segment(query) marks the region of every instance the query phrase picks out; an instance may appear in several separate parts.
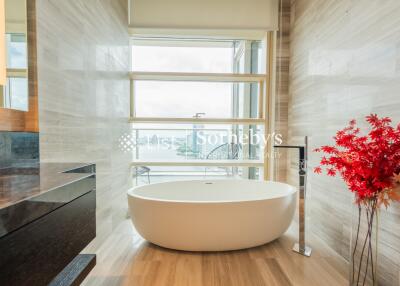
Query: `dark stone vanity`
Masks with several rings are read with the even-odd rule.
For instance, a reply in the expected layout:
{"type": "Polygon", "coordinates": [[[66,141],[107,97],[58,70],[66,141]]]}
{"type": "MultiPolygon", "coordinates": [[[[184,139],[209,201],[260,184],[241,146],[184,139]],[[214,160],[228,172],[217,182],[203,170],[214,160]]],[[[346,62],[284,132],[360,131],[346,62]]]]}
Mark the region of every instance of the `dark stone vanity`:
{"type": "MultiPolygon", "coordinates": [[[[95,165],[82,163],[40,163],[39,132],[39,109],[38,58],[38,47],[42,47],[46,44],[38,45],[37,30],[38,25],[37,14],[38,10],[36,0],[17,0],[2,2],[3,24],[8,39],[5,43],[7,63],[7,77],[11,79],[10,70],[19,78],[25,78],[24,83],[18,82],[18,88],[14,89],[9,80],[2,82],[1,88],[8,86],[0,94],[0,286],[42,286],[47,285],[56,286],[79,285],[96,263],[96,256],[92,254],[79,254],[96,236],[96,174],[95,165]],[[15,43],[18,43],[18,49],[12,53],[15,43]]],[[[43,112],[44,122],[48,121],[47,112],[43,112]]],[[[58,136],[55,132],[51,136],[58,136]]]]}
{"type": "Polygon", "coordinates": [[[12,166],[0,170],[0,285],[16,285],[20,286],[29,285],[78,285],[95,264],[95,255],[88,255],[79,254],[96,235],[96,222],[95,218],[96,202],[96,190],[95,165],[91,164],[67,163],[43,163],[12,166]]]}

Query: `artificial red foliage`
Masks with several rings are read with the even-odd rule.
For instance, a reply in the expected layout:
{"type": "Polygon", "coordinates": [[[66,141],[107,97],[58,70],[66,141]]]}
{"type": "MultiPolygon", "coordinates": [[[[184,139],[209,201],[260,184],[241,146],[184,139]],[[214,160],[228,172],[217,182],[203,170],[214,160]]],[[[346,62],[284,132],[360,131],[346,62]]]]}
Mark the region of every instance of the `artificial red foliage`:
{"type": "Polygon", "coordinates": [[[333,138],[335,141],[335,146],[322,146],[314,151],[325,153],[320,162],[320,166],[315,168],[314,172],[318,174],[322,173],[323,167],[329,176],[335,176],[339,174],[347,184],[349,189],[356,194],[356,204],[364,203],[369,200],[377,200],[379,205],[383,204],[387,207],[391,201],[400,201],[400,124],[395,127],[391,127],[391,119],[387,117],[380,118],[375,114],[365,117],[370,126],[370,132],[366,135],[362,135],[359,128],[357,128],[355,120],[351,120],[347,127],[337,132],[333,138]]]}

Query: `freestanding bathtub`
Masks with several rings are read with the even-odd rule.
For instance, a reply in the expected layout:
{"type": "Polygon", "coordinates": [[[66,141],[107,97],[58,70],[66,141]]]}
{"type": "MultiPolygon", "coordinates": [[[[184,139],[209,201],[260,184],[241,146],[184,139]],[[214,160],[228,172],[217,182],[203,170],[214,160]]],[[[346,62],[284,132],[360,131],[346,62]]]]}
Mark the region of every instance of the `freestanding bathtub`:
{"type": "Polygon", "coordinates": [[[277,182],[229,179],[231,180],[201,180],[160,183],[136,187],[128,192],[129,207],[133,223],[140,235],[147,240],[159,246],[173,249],[191,251],[222,251],[249,248],[267,243],[281,236],[287,229],[292,221],[296,206],[296,201],[297,190],[292,186],[277,182]]]}

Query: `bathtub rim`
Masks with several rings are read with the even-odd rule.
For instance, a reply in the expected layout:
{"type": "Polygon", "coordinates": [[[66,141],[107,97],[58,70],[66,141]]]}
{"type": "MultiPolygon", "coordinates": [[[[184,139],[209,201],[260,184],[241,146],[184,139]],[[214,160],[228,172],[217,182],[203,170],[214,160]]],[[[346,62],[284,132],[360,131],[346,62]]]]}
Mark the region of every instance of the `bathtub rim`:
{"type": "Polygon", "coordinates": [[[262,181],[246,179],[231,179],[209,180],[200,179],[198,180],[185,180],[154,183],[134,187],[129,189],[127,192],[128,200],[130,196],[131,197],[147,201],[160,202],[176,203],[195,204],[230,204],[248,202],[253,202],[269,200],[277,200],[294,195],[297,195],[298,189],[290,184],[267,180],[269,181],[262,181]],[[254,182],[271,183],[287,186],[288,188],[288,193],[276,196],[269,198],[249,199],[235,200],[221,200],[217,201],[211,200],[207,201],[183,200],[175,200],[155,198],[148,197],[136,194],[133,194],[135,190],[149,186],[168,184],[179,182],[196,182],[201,181],[205,182],[224,181],[236,181],[234,180],[254,182]]]}

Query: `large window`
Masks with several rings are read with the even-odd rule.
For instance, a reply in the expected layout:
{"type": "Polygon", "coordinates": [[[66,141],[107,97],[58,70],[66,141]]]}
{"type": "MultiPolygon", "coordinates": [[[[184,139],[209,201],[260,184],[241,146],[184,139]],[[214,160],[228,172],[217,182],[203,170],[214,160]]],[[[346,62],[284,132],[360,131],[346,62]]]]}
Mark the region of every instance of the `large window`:
{"type": "Polygon", "coordinates": [[[134,143],[134,166],[151,166],[153,175],[165,173],[174,174],[194,174],[218,176],[240,176],[248,178],[257,178],[260,174],[260,168],[264,167],[263,158],[265,113],[264,109],[266,76],[263,72],[262,47],[260,41],[241,40],[219,41],[215,40],[145,39],[132,39],[132,66],[131,107],[132,139],[134,143]]]}

